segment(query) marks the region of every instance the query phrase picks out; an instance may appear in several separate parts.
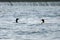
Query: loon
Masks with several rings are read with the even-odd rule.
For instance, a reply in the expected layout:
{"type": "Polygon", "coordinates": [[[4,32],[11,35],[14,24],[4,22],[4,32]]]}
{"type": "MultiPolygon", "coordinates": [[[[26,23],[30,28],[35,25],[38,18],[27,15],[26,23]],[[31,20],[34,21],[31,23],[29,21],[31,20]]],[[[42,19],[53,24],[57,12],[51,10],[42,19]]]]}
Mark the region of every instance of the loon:
{"type": "Polygon", "coordinates": [[[16,18],[16,23],[18,23],[19,18],[16,18]]]}
{"type": "Polygon", "coordinates": [[[41,19],[42,23],[44,23],[46,21],[43,19],[41,19]]]}

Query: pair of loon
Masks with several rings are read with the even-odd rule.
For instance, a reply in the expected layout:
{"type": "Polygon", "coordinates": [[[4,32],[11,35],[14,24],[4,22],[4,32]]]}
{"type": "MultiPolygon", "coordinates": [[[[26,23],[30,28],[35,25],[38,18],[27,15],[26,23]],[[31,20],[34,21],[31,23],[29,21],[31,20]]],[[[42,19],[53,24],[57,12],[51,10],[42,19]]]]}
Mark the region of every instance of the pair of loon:
{"type": "MultiPolygon", "coordinates": [[[[16,23],[18,23],[19,18],[16,18],[16,23]]],[[[42,23],[46,22],[44,20],[44,19],[41,19],[42,23]]]]}

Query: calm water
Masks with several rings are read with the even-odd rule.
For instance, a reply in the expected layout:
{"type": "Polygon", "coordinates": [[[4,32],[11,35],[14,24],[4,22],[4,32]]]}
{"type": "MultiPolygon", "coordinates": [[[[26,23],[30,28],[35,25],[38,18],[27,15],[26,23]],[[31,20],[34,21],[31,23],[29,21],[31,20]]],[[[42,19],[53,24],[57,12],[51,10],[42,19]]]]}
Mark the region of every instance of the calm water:
{"type": "Polygon", "coordinates": [[[34,5],[36,6],[32,5],[32,2],[31,5],[28,3],[26,3],[26,5],[23,3],[21,3],[21,5],[19,3],[15,3],[12,7],[9,3],[1,3],[0,1],[0,40],[60,40],[60,6],[49,6],[51,5],[48,6],[44,5],[46,6],[42,6],[34,5]],[[41,24],[41,19],[44,18],[45,19],[45,23],[43,24],[41,24]],[[19,23],[15,23],[15,19],[18,18],[19,18],[19,23]],[[14,5],[17,4],[18,4],[20,5],[14,5]]]}

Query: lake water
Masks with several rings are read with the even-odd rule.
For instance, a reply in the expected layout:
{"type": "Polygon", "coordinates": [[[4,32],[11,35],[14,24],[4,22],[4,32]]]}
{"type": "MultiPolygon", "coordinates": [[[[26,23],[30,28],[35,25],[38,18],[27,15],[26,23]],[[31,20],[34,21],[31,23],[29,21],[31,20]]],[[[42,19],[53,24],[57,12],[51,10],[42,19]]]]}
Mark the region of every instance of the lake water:
{"type": "Polygon", "coordinates": [[[46,4],[42,3],[40,4],[39,2],[35,3],[31,2],[33,3],[29,2],[31,3],[25,2],[27,3],[23,2],[18,2],[20,3],[16,2],[17,3],[12,2],[13,5],[9,4],[11,3],[5,2],[0,2],[0,40],[60,40],[60,8],[59,4],[60,4],[59,2],[54,4],[53,5],[53,1],[52,4],[48,2],[47,4],[45,3],[46,4]],[[45,23],[41,24],[41,19],[45,19],[45,23]],[[15,22],[16,18],[19,18],[18,23],[15,22]],[[52,5],[49,5],[50,4],[52,5]]]}

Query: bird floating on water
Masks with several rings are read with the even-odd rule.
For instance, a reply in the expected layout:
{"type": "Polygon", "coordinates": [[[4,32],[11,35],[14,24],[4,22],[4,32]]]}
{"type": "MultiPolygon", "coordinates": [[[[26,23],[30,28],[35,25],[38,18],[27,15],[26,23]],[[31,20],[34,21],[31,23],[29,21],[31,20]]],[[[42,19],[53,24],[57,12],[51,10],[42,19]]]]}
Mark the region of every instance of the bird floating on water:
{"type": "Polygon", "coordinates": [[[45,22],[45,20],[43,19],[41,19],[42,23],[41,24],[45,22]]]}
{"type": "Polygon", "coordinates": [[[19,18],[16,18],[16,23],[18,23],[19,18]]]}

